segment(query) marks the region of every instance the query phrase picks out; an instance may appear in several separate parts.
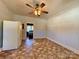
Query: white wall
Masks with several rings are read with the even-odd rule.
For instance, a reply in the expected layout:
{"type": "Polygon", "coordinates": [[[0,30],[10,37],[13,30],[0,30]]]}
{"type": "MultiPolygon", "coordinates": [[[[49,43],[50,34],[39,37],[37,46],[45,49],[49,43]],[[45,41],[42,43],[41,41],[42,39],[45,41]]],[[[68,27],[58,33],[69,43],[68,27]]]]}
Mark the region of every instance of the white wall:
{"type": "Polygon", "coordinates": [[[13,16],[13,15],[12,11],[11,13],[9,9],[8,11],[8,9],[4,3],[0,0],[0,20],[11,20],[13,16]]]}
{"type": "Polygon", "coordinates": [[[26,24],[27,26],[27,23],[33,23],[34,25],[34,32],[33,35],[34,33],[34,38],[46,38],[46,31],[47,25],[46,27],[47,23],[47,20],[39,18],[34,18],[25,16],[15,15],[14,20],[18,20],[26,24]]]}
{"type": "Polygon", "coordinates": [[[74,52],[79,54],[79,7],[75,7],[77,8],[74,8],[70,10],[67,12],[55,17],[50,18],[48,21],[48,38],[51,40],[56,42],[69,49],[73,51],[74,51],[74,52]]]}

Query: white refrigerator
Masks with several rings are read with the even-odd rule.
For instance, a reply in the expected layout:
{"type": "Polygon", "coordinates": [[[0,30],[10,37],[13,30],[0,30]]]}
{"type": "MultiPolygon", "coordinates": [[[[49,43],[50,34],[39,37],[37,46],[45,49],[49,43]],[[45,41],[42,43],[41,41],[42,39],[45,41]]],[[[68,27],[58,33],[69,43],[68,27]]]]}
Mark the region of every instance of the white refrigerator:
{"type": "Polygon", "coordinates": [[[3,42],[2,46],[3,44],[2,48],[3,50],[7,50],[16,49],[21,45],[21,38],[22,40],[21,35],[22,30],[21,23],[17,21],[3,21],[3,42]]]}

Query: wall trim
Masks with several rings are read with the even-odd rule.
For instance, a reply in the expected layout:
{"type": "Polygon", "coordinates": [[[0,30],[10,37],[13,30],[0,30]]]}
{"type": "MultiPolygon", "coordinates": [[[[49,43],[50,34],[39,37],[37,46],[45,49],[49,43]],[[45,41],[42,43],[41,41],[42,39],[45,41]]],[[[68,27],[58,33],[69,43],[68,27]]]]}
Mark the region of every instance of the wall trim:
{"type": "Polygon", "coordinates": [[[47,39],[52,41],[68,49],[79,55],[79,50],[76,49],[66,45],[58,42],[59,41],[56,41],[48,37],[47,38],[47,39]]]}
{"type": "Polygon", "coordinates": [[[48,39],[46,38],[42,37],[44,38],[33,38],[36,39],[48,39]]]}

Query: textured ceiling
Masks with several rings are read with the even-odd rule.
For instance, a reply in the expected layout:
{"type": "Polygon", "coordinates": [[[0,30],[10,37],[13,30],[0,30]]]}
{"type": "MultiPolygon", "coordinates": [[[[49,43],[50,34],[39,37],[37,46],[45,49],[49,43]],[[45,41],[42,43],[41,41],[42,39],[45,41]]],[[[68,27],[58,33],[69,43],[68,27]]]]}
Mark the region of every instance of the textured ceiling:
{"type": "Polygon", "coordinates": [[[25,5],[27,3],[28,3],[34,6],[35,6],[36,3],[41,3],[41,1],[46,3],[46,8],[44,9],[49,11],[49,14],[48,15],[44,14],[42,14],[40,18],[45,18],[46,19],[60,14],[64,12],[66,12],[71,9],[76,7],[79,6],[79,0],[2,0],[7,7],[13,12],[17,14],[31,17],[37,17],[32,14],[30,14],[28,13],[32,11],[33,10],[25,5]]]}

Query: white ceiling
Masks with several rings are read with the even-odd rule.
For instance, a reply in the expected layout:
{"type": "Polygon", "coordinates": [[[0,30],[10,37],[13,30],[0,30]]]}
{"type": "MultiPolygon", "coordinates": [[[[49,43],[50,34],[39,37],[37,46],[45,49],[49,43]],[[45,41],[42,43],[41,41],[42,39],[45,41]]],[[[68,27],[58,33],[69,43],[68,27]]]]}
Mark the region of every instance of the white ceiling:
{"type": "Polygon", "coordinates": [[[28,3],[34,6],[34,4],[39,3],[38,1],[41,1],[46,3],[46,8],[45,9],[49,11],[49,14],[48,15],[44,14],[41,15],[41,18],[45,18],[45,19],[58,15],[64,13],[62,12],[67,12],[69,10],[78,6],[79,6],[79,0],[2,0],[7,7],[13,12],[17,14],[26,16],[35,17],[35,16],[28,13],[32,11],[33,10],[25,5],[27,3],[28,3]]]}

